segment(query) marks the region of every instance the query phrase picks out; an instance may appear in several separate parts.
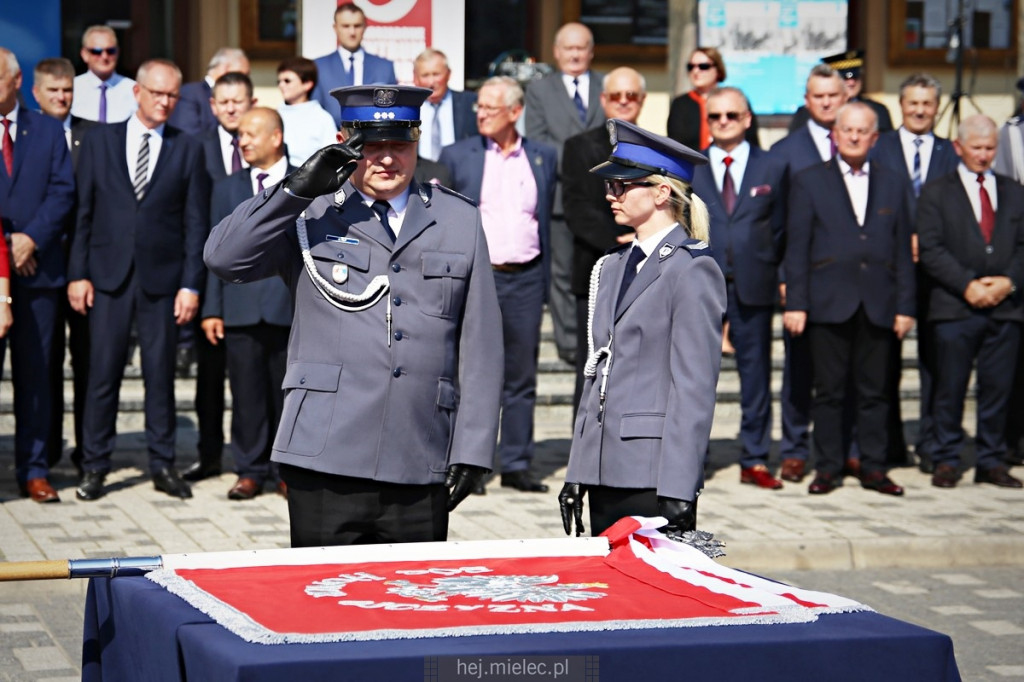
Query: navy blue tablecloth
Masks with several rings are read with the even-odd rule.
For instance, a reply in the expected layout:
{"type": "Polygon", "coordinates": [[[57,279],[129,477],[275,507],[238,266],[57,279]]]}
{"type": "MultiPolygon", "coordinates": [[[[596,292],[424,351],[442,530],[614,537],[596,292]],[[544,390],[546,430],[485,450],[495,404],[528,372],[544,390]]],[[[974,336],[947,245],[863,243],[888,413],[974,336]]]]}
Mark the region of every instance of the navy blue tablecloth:
{"type": "Polygon", "coordinates": [[[83,681],[209,682],[298,680],[304,682],[359,680],[424,680],[425,660],[439,656],[597,656],[595,680],[649,682],[656,680],[772,681],[817,680],[860,682],[952,682],[960,680],[949,636],[871,612],[823,615],[815,623],[725,626],[623,631],[459,637],[344,643],[271,645],[249,644],[161,587],[144,578],[92,579],[87,594],[83,650],[83,681]]]}

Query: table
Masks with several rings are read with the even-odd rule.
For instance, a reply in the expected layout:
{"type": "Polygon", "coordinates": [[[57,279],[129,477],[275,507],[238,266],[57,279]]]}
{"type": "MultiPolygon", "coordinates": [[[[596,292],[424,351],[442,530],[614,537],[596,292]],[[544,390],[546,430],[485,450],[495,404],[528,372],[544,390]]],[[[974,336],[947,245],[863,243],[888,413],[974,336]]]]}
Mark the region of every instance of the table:
{"type": "Polygon", "coordinates": [[[429,682],[450,682],[455,678],[442,678],[424,671],[430,657],[533,656],[597,656],[594,680],[610,681],[683,680],[749,680],[790,682],[794,680],[936,682],[960,680],[949,636],[871,612],[822,615],[813,623],[731,626],[545,634],[524,634],[316,644],[265,645],[246,643],[179,598],[143,577],[91,579],[87,595],[83,649],[83,681],[265,682],[288,679],[309,682],[425,680],[429,682]]]}

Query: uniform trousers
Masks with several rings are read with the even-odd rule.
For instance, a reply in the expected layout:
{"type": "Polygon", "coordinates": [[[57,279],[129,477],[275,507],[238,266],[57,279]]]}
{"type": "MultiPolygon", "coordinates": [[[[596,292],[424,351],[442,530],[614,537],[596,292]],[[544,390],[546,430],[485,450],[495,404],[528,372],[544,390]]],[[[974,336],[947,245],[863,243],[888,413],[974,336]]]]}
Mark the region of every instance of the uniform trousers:
{"type": "Polygon", "coordinates": [[[289,327],[261,323],[256,325],[226,328],[224,341],[233,406],[231,425],[231,448],[238,476],[253,479],[262,484],[267,478],[272,478],[270,457],[273,439],[282,411],[284,393],[282,387],[286,370],[289,327]]]}
{"type": "Polygon", "coordinates": [[[887,433],[889,401],[887,390],[893,330],[873,324],[861,305],[848,320],[840,323],[809,323],[808,330],[814,377],[814,397],[812,411],[816,468],[820,474],[838,476],[842,471],[846,451],[844,433],[844,401],[849,386],[855,397],[854,419],[861,460],[861,471],[865,474],[884,472],[888,438],[887,433]]]}
{"type": "Polygon", "coordinates": [[[323,473],[281,463],[280,476],[287,485],[292,547],[307,547],[364,544],[446,541],[448,528],[447,491],[444,485],[405,485],[323,473]]]}
{"type": "Polygon", "coordinates": [[[132,322],[136,321],[144,386],[145,430],[151,473],[173,466],[175,455],[175,421],[174,383],[177,330],[174,314],[174,294],[149,295],[142,289],[133,273],[123,286],[113,292],[95,291],[93,308],[89,311],[91,347],[87,399],[84,414],[84,428],[83,469],[88,472],[107,473],[111,468],[111,456],[115,446],[119,394],[127,358],[132,322]]]}
{"type": "MultiPolygon", "coordinates": [[[[548,300],[556,346],[560,358],[569,363],[574,363],[577,351],[576,308],[576,297],[572,290],[572,264],[574,248],[573,236],[563,216],[552,216],[550,223],[550,243],[551,247],[550,264],[550,293],[548,300]]],[[[557,191],[561,192],[560,186],[557,191]]]]}
{"type": "Polygon", "coordinates": [[[13,277],[11,285],[13,323],[8,333],[11,355],[15,426],[14,440],[16,477],[19,484],[24,485],[28,479],[45,478],[50,470],[47,461],[48,445],[51,437],[52,401],[50,373],[57,315],[63,290],[54,288],[33,288],[20,286],[18,277],[13,277]]]}
{"type": "Polygon", "coordinates": [[[772,317],[774,310],[772,306],[750,306],[739,302],[734,281],[727,281],[727,314],[730,340],[735,348],[735,358],[740,380],[741,408],[740,438],[742,446],[740,464],[743,469],[766,463],[769,455],[771,431],[771,394],[770,390],[772,317]]]}
{"type": "Polygon", "coordinates": [[[543,312],[544,292],[543,268],[539,257],[535,263],[518,272],[493,271],[502,322],[504,349],[504,375],[502,389],[499,449],[500,472],[509,473],[528,469],[534,455],[534,418],[541,321],[543,312]]]}
{"type": "Polygon", "coordinates": [[[813,374],[808,337],[806,334],[794,337],[789,332],[784,330],[783,335],[785,354],[780,404],[782,427],[782,437],[780,443],[780,457],[784,459],[792,458],[805,460],[809,458],[810,440],[811,401],[813,374]]]}
{"type": "Polygon", "coordinates": [[[195,406],[198,424],[198,442],[197,446],[200,462],[212,466],[220,466],[225,439],[223,427],[223,421],[225,408],[224,383],[227,370],[226,343],[211,344],[203,332],[199,331],[194,338],[194,345],[196,353],[196,365],[195,406]]]}
{"type": "Polygon", "coordinates": [[[933,406],[933,419],[935,439],[933,463],[958,466],[964,439],[962,424],[964,403],[972,367],[976,359],[977,396],[976,400],[977,422],[975,441],[978,470],[986,470],[1003,465],[1007,409],[1014,376],[1020,333],[1020,322],[993,319],[987,312],[975,311],[966,319],[934,322],[931,327],[935,346],[936,367],[941,368],[935,375],[933,406]]]}
{"type": "Polygon", "coordinates": [[[587,486],[587,496],[590,515],[591,536],[598,536],[623,517],[632,516],[640,516],[651,517],[659,515],[656,489],[634,489],[603,486],[587,486]]]}

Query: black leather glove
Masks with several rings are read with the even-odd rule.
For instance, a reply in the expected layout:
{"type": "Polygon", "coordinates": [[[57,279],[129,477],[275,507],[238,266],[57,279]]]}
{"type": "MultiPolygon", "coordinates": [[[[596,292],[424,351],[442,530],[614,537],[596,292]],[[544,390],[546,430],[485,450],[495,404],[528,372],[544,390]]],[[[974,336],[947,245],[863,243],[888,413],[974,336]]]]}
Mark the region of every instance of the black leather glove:
{"type": "Polygon", "coordinates": [[[452,464],[448,467],[445,484],[448,489],[447,511],[451,512],[469,495],[476,486],[488,474],[488,469],[474,465],[464,464],[452,464]]]}
{"type": "Polygon", "coordinates": [[[667,519],[669,523],[661,530],[664,534],[670,537],[689,531],[696,530],[696,501],[682,500],[668,497],[658,496],[657,500],[659,514],[667,519]]]}
{"type": "Polygon", "coordinates": [[[564,530],[567,535],[572,535],[573,520],[575,520],[576,530],[575,536],[580,537],[585,531],[582,516],[584,507],[583,498],[586,493],[586,487],[578,483],[565,482],[558,498],[564,530]]]}
{"type": "Polygon", "coordinates": [[[343,143],[334,144],[320,149],[304,162],[301,167],[284,180],[284,186],[292,195],[303,198],[312,199],[325,194],[334,194],[355,170],[357,161],[362,158],[363,135],[356,130],[351,137],[343,143]]]}

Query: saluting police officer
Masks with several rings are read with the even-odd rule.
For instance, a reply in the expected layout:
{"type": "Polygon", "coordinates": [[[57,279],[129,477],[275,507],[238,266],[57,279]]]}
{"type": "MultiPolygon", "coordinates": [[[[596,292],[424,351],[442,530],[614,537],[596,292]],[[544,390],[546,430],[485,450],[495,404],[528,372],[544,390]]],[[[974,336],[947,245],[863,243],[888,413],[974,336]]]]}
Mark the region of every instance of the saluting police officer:
{"type": "Polygon", "coordinates": [[[343,111],[339,143],[320,150],[280,184],[245,202],[213,229],[204,252],[208,267],[228,281],[247,282],[280,274],[294,295],[295,314],[290,336],[283,411],[272,455],[287,486],[293,547],[446,540],[448,514],[486,474],[493,460],[503,371],[501,320],[479,209],[468,200],[440,187],[414,182],[420,107],[430,90],[405,86],[355,86],[332,90],[343,111]]]}
{"type": "Polygon", "coordinates": [[[590,170],[605,180],[606,196],[618,225],[635,229],[634,241],[606,255],[595,265],[591,279],[589,330],[590,345],[582,397],[577,415],[565,486],[559,496],[565,533],[583,533],[583,495],[589,496],[591,531],[597,536],[624,515],[661,516],[669,520],[665,532],[670,536],[695,529],[697,496],[703,485],[703,467],[710,436],[721,357],[722,320],[726,309],[725,279],[708,246],[709,220],[706,204],[690,189],[695,165],[708,163],[704,156],[679,143],[615,118],[607,123],[614,144],[609,160],[590,170]]]}

